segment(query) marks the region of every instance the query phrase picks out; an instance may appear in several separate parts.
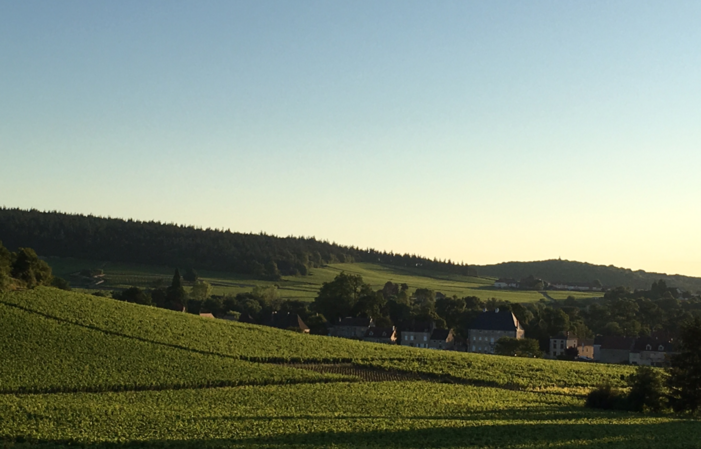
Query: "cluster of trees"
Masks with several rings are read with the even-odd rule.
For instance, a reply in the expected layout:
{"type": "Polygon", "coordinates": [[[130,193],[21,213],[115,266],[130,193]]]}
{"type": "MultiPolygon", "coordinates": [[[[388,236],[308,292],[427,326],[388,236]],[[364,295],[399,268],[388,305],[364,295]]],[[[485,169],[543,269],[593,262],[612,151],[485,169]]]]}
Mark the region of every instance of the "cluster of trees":
{"type": "MultiPolygon", "coordinates": [[[[198,278],[194,270],[187,270],[182,277],[180,271],[176,269],[170,286],[143,290],[138,287],[131,287],[122,291],[116,291],[111,294],[114,299],[139,304],[180,311],[185,311],[193,314],[210,313],[218,317],[229,315],[237,316],[241,321],[263,324],[270,322],[274,314],[298,314],[310,328],[312,333],[321,334],[326,334],[325,318],[317,313],[310,310],[307,303],[299,300],[284,300],[279,297],[277,286],[261,287],[254,287],[251,292],[220,296],[212,295],[212,288],[210,284],[198,278]],[[183,280],[189,280],[194,283],[188,288],[183,285],[183,280]]],[[[99,292],[95,294],[102,296],[104,293],[99,292]]]]}
{"type": "Polygon", "coordinates": [[[631,290],[621,287],[606,292],[603,300],[596,302],[575,299],[571,297],[562,302],[547,302],[543,300],[537,303],[523,304],[494,299],[484,300],[474,296],[458,297],[438,296],[430,289],[419,288],[411,292],[406,284],[394,284],[388,281],[383,288],[376,291],[359,276],[342,273],[331,282],[324,283],[311,307],[312,311],[318,312],[333,322],[347,316],[373,318],[378,326],[402,325],[417,321],[434,321],[437,328],[452,328],[458,336],[467,337],[468,327],[483,309],[492,310],[498,307],[513,312],[523,326],[527,336],[538,341],[541,349],[547,352],[550,338],[558,334],[567,332],[581,339],[592,338],[596,335],[625,336],[633,337],[650,335],[657,330],[674,334],[680,323],[688,322],[701,315],[701,299],[695,298],[680,300],[674,297],[675,289],[668,287],[663,280],[654,282],[649,290],[631,290]]]}
{"type": "Polygon", "coordinates": [[[680,334],[680,343],[679,352],[671,357],[670,366],[664,371],[650,367],[644,366],[639,367],[636,372],[625,379],[629,388],[627,392],[614,388],[609,384],[603,385],[590,393],[587,398],[586,405],[595,408],[628,410],[642,412],[647,411],[658,412],[671,409],[677,412],[683,412],[696,413],[701,411],[701,318],[697,317],[682,327],[680,334]]]}
{"type": "Polygon", "coordinates": [[[0,232],[9,248],[31,246],[44,255],[116,261],[130,263],[184,266],[248,274],[267,279],[277,279],[283,275],[306,275],[311,268],[330,263],[357,262],[373,262],[409,267],[419,267],[451,273],[467,274],[469,269],[467,265],[446,261],[432,260],[408,254],[403,255],[335,244],[313,238],[295,237],[282,238],[263,234],[247,234],[215,229],[201,229],[152,221],[146,222],[51,212],[0,208],[0,232]]]}
{"type": "Polygon", "coordinates": [[[69,289],[68,284],[62,279],[52,276],[52,271],[49,265],[38,257],[34,249],[21,247],[16,252],[11,252],[0,243],[0,291],[17,289],[22,288],[34,288],[41,285],[52,285],[60,288],[69,289]]]}
{"type": "Polygon", "coordinates": [[[398,327],[415,322],[434,322],[438,329],[451,328],[466,336],[468,326],[484,308],[494,308],[500,303],[496,300],[484,301],[477,297],[471,296],[462,298],[437,295],[432,289],[418,288],[411,293],[407,284],[396,284],[388,281],[382,289],[374,290],[369,284],[365,283],[360,275],[341,273],[332,281],[323,284],[315,300],[311,305],[311,309],[323,315],[332,323],[343,317],[364,317],[373,318],[378,327],[388,327],[394,325],[398,327]]]}

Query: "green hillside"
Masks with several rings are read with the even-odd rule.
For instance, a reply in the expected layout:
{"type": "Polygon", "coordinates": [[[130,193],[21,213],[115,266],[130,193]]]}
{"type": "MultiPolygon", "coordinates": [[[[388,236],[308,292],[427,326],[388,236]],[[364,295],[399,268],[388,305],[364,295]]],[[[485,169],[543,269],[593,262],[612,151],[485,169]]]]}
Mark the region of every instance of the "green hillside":
{"type": "Polygon", "coordinates": [[[520,279],[532,275],[550,282],[575,282],[584,283],[598,280],[606,287],[612,287],[623,286],[635,289],[648,289],[653,282],[662,279],[670,286],[693,292],[701,292],[701,278],[687,276],[648,272],[641,270],[634,271],[630,269],[565,260],[552,260],[525,262],[508,262],[491,265],[471,265],[480,276],[502,277],[520,279]]]}
{"type": "MultiPolygon", "coordinates": [[[[315,298],[322,284],[331,281],[341,272],[361,275],[364,281],[379,290],[388,281],[398,284],[406,283],[412,291],[417,288],[428,288],[449,296],[456,295],[460,297],[475,296],[485,300],[492,298],[518,303],[537,302],[545,297],[541,293],[534,291],[519,291],[496,289],[492,287],[495,278],[457,275],[453,275],[424,269],[400,267],[368,263],[333,264],[311,269],[308,276],[283,276],[280,280],[272,281],[261,280],[245,275],[203,270],[199,271],[200,278],[213,285],[213,293],[218,295],[235,294],[249,291],[256,286],[278,286],[280,298],[311,301],[315,298]]],[[[55,274],[70,281],[73,286],[88,289],[122,289],[134,286],[146,288],[169,283],[173,273],[173,267],[146,265],[52,257],[47,259],[55,274]],[[76,275],[83,269],[100,269],[104,271],[104,276],[94,280],[85,280],[76,275]]],[[[568,292],[563,295],[553,292],[553,297],[564,299],[570,295],[579,298],[599,297],[601,293],[568,292]]]]}
{"type": "Polygon", "coordinates": [[[595,411],[583,408],[582,393],[605,380],[620,385],[620,376],[632,371],[627,367],[513,358],[390,346],[301,334],[258,326],[217,320],[48,288],[0,294],[0,423],[0,439],[9,447],[210,447],[504,447],[523,448],[554,447],[682,448],[701,436],[701,422],[668,416],[647,416],[627,413],[595,411]]]}

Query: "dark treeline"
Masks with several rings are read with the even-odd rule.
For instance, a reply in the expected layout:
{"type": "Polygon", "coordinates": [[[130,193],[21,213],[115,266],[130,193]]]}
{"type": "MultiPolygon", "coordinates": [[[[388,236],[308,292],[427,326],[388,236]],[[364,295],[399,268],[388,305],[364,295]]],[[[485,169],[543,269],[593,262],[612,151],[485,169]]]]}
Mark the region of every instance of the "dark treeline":
{"type": "Polygon", "coordinates": [[[215,229],[204,229],[152,221],[147,222],[31,210],[0,208],[0,236],[8,248],[31,247],[42,255],[197,268],[248,274],[261,278],[276,279],[283,275],[307,275],[311,268],[330,263],[371,262],[407,267],[416,267],[457,274],[468,274],[468,266],[447,261],[432,260],[413,255],[362,249],[318,240],[313,237],[277,237],[264,234],[247,234],[215,229]]]}
{"type": "Polygon", "coordinates": [[[551,283],[559,282],[590,283],[594,280],[607,287],[623,286],[634,289],[644,289],[649,287],[652,282],[662,279],[668,283],[682,289],[694,292],[701,291],[701,278],[688,276],[646,272],[641,270],[634,271],[629,269],[612,266],[596,265],[588,263],[564,260],[546,260],[542,261],[522,262],[506,262],[493,265],[474,265],[470,267],[482,276],[491,276],[499,278],[509,278],[520,279],[531,276],[545,280],[551,283]]]}

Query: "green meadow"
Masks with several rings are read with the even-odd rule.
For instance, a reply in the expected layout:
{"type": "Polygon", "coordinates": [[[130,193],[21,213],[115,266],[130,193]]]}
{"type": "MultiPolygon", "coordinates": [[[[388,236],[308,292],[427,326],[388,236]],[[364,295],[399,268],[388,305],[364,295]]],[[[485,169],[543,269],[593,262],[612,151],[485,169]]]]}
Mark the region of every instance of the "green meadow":
{"type": "MultiPolygon", "coordinates": [[[[345,263],[343,264],[331,264],[324,267],[312,269],[309,276],[284,276],[280,281],[267,281],[236,274],[203,270],[198,272],[201,278],[213,285],[213,293],[218,295],[235,294],[249,291],[256,286],[278,286],[280,298],[311,301],[315,298],[322,284],[330,281],[342,272],[361,275],[366,283],[379,290],[388,281],[399,284],[406,283],[412,291],[418,288],[427,288],[449,296],[456,295],[460,297],[475,296],[485,300],[492,298],[518,303],[537,302],[547,297],[536,291],[523,291],[499,289],[492,288],[495,278],[453,275],[426,270],[365,263],[345,263]]],[[[169,285],[175,268],[169,267],[92,261],[62,258],[49,258],[48,261],[57,275],[76,285],[76,273],[83,269],[101,269],[105,272],[100,285],[77,284],[86,289],[121,289],[135,286],[146,288],[158,285],[169,285]]],[[[554,292],[547,292],[554,299],[558,300],[573,296],[578,299],[598,297],[601,293],[565,292],[554,292]]]]}
{"type": "Polygon", "coordinates": [[[585,393],[604,381],[623,387],[621,376],[632,373],[632,367],[481,355],[382,345],[300,333],[191,315],[50,288],[32,290],[0,294],[0,423],[0,443],[3,447],[170,448],[280,448],[284,447],[469,448],[691,448],[701,441],[701,421],[678,415],[650,415],[583,408],[585,393]]]}

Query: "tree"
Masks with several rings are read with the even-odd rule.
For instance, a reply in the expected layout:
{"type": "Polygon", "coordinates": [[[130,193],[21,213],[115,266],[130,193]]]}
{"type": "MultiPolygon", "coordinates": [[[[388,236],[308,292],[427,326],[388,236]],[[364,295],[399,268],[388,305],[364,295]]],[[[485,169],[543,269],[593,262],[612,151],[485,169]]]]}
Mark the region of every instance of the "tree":
{"type": "Polygon", "coordinates": [[[63,290],[70,291],[72,290],[69,283],[64,279],[60,277],[52,276],[51,283],[49,284],[53,287],[63,290]]]}
{"type": "Polygon", "coordinates": [[[438,315],[444,319],[448,328],[455,328],[461,323],[462,315],[466,309],[466,305],[465,300],[456,296],[450,297],[447,296],[436,300],[436,311],[438,315]]]}
{"type": "Polygon", "coordinates": [[[35,251],[30,248],[20,248],[14,255],[13,259],[11,275],[22,282],[28,288],[33,288],[40,285],[49,285],[52,278],[51,269],[47,263],[39,259],[35,251]]]}
{"type": "Polygon", "coordinates": [[[11,270],[11,253],[3,246],[0,240],[0,292],[8,288],[11,282],[10,276],[11,270]]]}
{"type": "Polygon", "coordinates": [[[631,389],[627,396],[629,410],[641,412],[648,410],[655,412],[661,411],[665,406],[664,398],[665,400],[664,381],[662,375],[662,371],[648,366],[640,366],[635,373],[629,376],[626,380],[631,389]]]}
{"type": "Polygon", "coordinates": [[[192,282],[196,282],[199,278],[198,274],[192,267],[188,267],[182,277],[185,281],[192,282]]]}
{"type": "Polygon", "coordinates": [[[576,346],[572,346],[565,349],[563,354],[559,357],[562,360],[567,360],[572,361],[576,360],[579,355],[579,351],[577,347],[576,346]]]}
{"type": "Polygon", "coordinates": [[[116,299],[132,303],[140,304],[145,305],[151,305],[151,298],[143,291],[137,287],[131,287],[118,294],[113,295],[116,299]]]}
{"type": "Polygon", "coordinates": [[[212,286],[205,281],[201,280],[197,280],[191,289],[190,293],[190,297],[195,300],[204,301],[211,296],[212,292],[212,286]]]}
{"type": "Polygon", "coordinates": [[[341,272],[332,282],[324,282],[319,292],[312,305],[313,310],[322,314],[330,320],[334,322],[343,317],[350,316],[356,304],[361,296],[368,295],[374,293],[371,287],[364,283],[361,275],[351,275],[341,272]]]}
{"type": "Polygon", "coordinates": [[[678,354],[672,356],[670,367],[668,371],[669,376],[667,384],[670,389],[670,404],[675,411],[686,411],[694,413],[701,410],[701,317],[696,317],[693,321],[682,327],[680,350],[678,354]]]}
{"type": "Polygon", "coordinates": [[[538,341],[534,339],[519,339],[508,337],[502,337],[496,342],[495,349],[495,354],[500,355],[524,357],[542,357],[542,353],[540,350],[538,341]]]}
{"type": "Polygon", "coordinates": [[[178,269],[176,269],[173,278],[171,285],[166,291],[166,296],[165,307],[174,310],[182,310],[186,302],[186,293],[182,285],[182,280],[178,269]]]}

